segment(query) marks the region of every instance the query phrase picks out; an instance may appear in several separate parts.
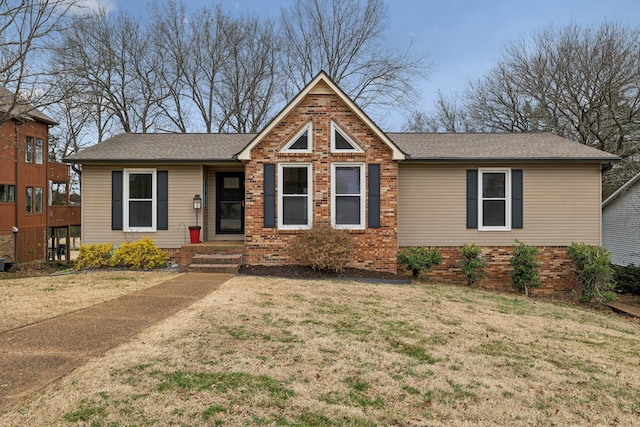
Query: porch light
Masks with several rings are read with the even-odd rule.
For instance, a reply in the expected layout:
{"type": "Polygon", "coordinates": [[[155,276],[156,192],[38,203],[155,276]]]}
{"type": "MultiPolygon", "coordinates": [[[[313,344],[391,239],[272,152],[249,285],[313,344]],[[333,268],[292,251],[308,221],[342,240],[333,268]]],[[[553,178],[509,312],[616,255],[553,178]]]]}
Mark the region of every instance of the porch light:
{"type": "Polygon", "coordinates": [[[202,200],[200,196],[201,195],[196,194],[193,199],[193,207],[196,211],[196,227],[198,224],[198,210],[201,209],[202,203],[201,205],[202,200]]]}

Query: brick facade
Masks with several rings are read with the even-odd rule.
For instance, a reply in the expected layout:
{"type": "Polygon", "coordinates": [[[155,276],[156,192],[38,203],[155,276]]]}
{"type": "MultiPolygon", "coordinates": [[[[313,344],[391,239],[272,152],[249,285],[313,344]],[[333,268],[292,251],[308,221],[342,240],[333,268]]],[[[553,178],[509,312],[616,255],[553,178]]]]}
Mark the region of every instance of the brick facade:
{"type": "Polygon", "coordinates": [[[365,165],[365,176],[368,164],[380,164],[380,227],[351,231],[357,246],[354,261],[348,266],[396,273],[397,269],[397,187],[398,165],[393,159],[391,149],[377,137],[374,131],[360,119],[337,94],[309,94],[266,134],[251,152],[251,160],[246,163],[246,211],[244,264],[253,265],[294,264],[287,253],[287,247],[302,231],[273,228],[264,228],[263,218],[264,200],[263,172],[265,164],[303,162],[312,164],[313,190],[312,199],[312,224],[330,224],[331,182],[331,163],[357,162],[365,165]],[[330,153],[331,121],[335,122],[356,143],[363,149],[364,153],[330,153]],[[281,153],[282,148],[310,121],[312,122],[312,138],[313,148],[311,153],[281,153]]]}
{"type": "MultiPolygon", "coordinates": [[[[537,258],[541,264],[540,273],[542,288],[529,290],[531,294],[551,294],[557,292],[577,291],[578,287],[571,261],[566,253],[567,247],[551,246],[539,247],[540,252],[537,258]]],[[[482,247],[482,253],[489,265],[485,270],[487,276],[477,286],[496,289],[512,290],[510,274],[512,270],[509,261],[513,250],[513,246],[495,246],[491,247],[482,247]]],[[[442,263],[434,268],[427,274],[427,278],[435,281],[447,283],[466,284],[466,279],[459,266],[460,254],[459,256],[460,247],[442,247],[438,248],[443,259],[442,263]]]]}

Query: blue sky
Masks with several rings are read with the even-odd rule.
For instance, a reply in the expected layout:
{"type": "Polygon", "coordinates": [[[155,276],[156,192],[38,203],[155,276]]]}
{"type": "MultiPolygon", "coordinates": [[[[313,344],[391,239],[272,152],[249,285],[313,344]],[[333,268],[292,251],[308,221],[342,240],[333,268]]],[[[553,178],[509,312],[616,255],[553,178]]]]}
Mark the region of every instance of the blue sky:
{"type": "MultiPolygon", "coordinates": [[[[426,56],[433,68],[428,81],[416,89],[421,93],[423,103],[416,108],[430,110],[438,90],[449,96],[462,92],[466,84],[479,78],[495,63],[507,43],[518,40],[550,24],[561,27],[573,23],[589,26],[595,26],[607,20],[640,27],[640,0],[526,0],[522,1],[506,0],[386,0],[389,17],[388,28],[384,38],[390,46],[406,47],[408,43],[413,43],[415,49],[426,56]]],[[[221,3],[226,10],[278,17],[280,8],[290,5],[294,0],[189,0],[185,2],[191,7],[221,3]]],[[[146,2],[139,0],[85,0],[89,3],[98,2],[113,10],[123,9],[134,15],[145,16],[146,2]]],[[[398,130],[404,121],[400,118],[395,118],[384,126],[386,130],[398,130]]]]}

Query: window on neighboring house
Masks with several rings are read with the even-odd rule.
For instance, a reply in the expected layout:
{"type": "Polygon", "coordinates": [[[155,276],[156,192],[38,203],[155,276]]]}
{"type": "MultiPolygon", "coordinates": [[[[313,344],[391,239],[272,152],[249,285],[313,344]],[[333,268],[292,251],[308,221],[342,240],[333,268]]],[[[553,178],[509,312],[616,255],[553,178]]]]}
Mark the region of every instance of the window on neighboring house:
{"type": "Polygon", "coordinates": [[[338,125],[331,121],[331,151],[338,153],[345,153],[364,152],[338,125]]]}
{"type": "Polygon", "coordinates": [[[25,194],[25,211],[28,215],[29,214],[33,213],[33,200],[34,188],[32,187],[26,187],[25,194]]]}
{"type": "Polygon", "coordinates": [[[156,231],[156,181],[156,170],[132,169],[128,170],[124,169],[123,193],[124,205],[124,231],[156,231]]]}
{"type": "Polygon", "coordinates": [[[5,184],[0,184],[0,203],[15,203],[15,185],[5,184]]]}
{"type": "Polygon", "coordinates": [[[36,187],[35,190],[35,212],[38,213],[43,213],[43,204],[44,200],[43,199],[43,188],[41,187],[36,187]]]}
{"type": "Polygon", "coordinates": [[[28,163],[33,163],[34,161],[34,138],[30,136],[26,136],[25,153],[25,162],[28,163]]]}
{"type": "Polygon", "coordinates": [[[332,164],[332,177],[331,184],[332,188],[331,203],[331,216],[332,224],[339,228],[364,229],[365,213],[365,187],[364,164],[341,163],[339,164],[332,164]]]}
{"type": "Polygon", "coordinates": [[[511,181],[509,169],[480,169],[478,178],[478,193],[479,207],[478,211],[479,227],[480,230],[511,230],[511,181]]]}
{"type": "Polygon", "coordinates": [[[311,227],[312,197],[312,188],[311,164],[304,164],[296,163],[294,164],[279,164],[278,207],[278,227],[284,229],[304,229],[311,227]]]}
{"type": "Polygon", "coordinates": [[[43,164],[43,147],[44,149],[43,140],[41,139],[36,139],[35,144],[35,163],[38,164],[43,164]]]}
{"type": "Polygon", "coordinates": [[[301,130],[285,145],[281,151],[291,153],[310,153],[312,150],[312,125],[310,121],[305,127],[301,130]]]}

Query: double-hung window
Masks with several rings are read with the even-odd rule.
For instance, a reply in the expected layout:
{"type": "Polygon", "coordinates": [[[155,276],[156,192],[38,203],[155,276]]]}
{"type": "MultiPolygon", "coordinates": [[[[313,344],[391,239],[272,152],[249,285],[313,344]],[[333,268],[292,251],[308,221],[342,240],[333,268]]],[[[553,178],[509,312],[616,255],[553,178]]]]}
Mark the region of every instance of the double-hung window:
{"type": "Polygon", "coordinates": [[[25,189],[25,211],[28,215],[33,213],[33,201],[34,187],[28,186],[25,189]]]}
{"type": "Polygon", "coordinates": [[[34,163],[34,138],[30,136],[26,136],[25,151],[25,162],[28,163],[34,163]]]}
{"type": "Polygon", "coordinates": [[[354,163],[332,163],[331,190],[331,217],[332,225],[338,228],[355,229],[364,229],[365,221],[365,185],[364,164],[354,163]]]}
{"type": "Polygon", "coordinates": [[[15,185],[7,184],[0,184],[0,203],[15,203],[15,185]]]}
{"type": "Polygon", "coordinates": [[[35,190],[35,212],[38,213],[43,213],[44,197],[43,188],[41,187],[36,187],[35,190]]]}
{"type": "Polygon", "coordinates": [[[44,147],[44,143],[43,139],[37,138],[35,141],[35,163],[38,164],[43,164],[43,160],[44,154],[43,155],[44,147]]]}
{"type": "Polygon", "coordinates": [[[156,211],[157,179],[155,169],[124,169],[123,191],[124,211],[124,230],[133,232],[146,231],[156,231],[156,211]]]}
{"type": "Polygon", "coordinates": [[[478,194],[479,208],[478,210],[479,230],[502,230],[507,231],[511,229],[511,173],[510,169],[487,168],[478,170],[478,194]]]}
{"type": "Polygon", "coordinates": [[[278,173],[278,227],[282,229],[305,229],[311,227],[312,200],[312,182],[311,165],[306,163],[280,163],[278,173]]]}

